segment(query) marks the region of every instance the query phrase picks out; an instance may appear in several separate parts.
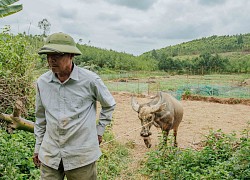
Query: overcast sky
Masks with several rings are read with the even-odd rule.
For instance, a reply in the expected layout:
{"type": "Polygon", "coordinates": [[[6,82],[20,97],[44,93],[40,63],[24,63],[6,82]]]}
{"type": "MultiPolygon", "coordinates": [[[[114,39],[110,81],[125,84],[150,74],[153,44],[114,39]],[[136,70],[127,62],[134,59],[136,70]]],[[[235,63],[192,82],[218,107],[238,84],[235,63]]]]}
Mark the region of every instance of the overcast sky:
{"type": "Polygon", "coordinates": [[[15,34],[25,32],[31,34],[42,34],[42,30],[38,29],[38,22],[45,18],[51,23],[50,33],[63,32],[71,35],[77,43],[81,38],[83,44],[87,44],[105,49],[111,49],[120,52],[124,52],[136,55],[155,49],[159,49],[167,46],[214,35],[230,35],[250,33],[250,0],[59,0],[21,0],[15,4],[23,4],[23,10],[10,16],[0,19],[0,27],[7,25],[11,25],[11,32],[15,34]]]}

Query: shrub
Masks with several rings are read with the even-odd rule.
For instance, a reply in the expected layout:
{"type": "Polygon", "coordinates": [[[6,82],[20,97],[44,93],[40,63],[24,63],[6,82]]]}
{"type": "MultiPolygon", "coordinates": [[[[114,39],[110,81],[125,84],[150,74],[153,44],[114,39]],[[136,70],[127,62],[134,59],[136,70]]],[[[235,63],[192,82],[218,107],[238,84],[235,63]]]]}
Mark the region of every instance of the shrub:
{"type": "Polygon", "coordinates": [[[236,138],[236,134],[225,134],[219,130],[217,131],[211,131],[203,143],[201,150],[187,149],[181,149],[170,146],[162,146],[162,149],[149,153],[148,158],[144,166],[141,171],[144,174],[148,176],[152,179],[221,179],[246,179],[250,178],[250,140],[248,136],[249,129],[243,133],[242,138],[236,138]]]}
{"type": "Polygon", "coordinates": [[[0,85],[1,94],[0,101],[0,112],[5,112],[9,113],[12,112],[12,108],[15,101],[18,99],[22,100],[26,107],[26,109],[32,109],[34,104],[34,82],[33,71],[35,66],[35,62],[38,58],[38,56],[34,50],[26,39],[24,35],[20,34],[15,36],[6,31],[0,34],[0,85]]]}

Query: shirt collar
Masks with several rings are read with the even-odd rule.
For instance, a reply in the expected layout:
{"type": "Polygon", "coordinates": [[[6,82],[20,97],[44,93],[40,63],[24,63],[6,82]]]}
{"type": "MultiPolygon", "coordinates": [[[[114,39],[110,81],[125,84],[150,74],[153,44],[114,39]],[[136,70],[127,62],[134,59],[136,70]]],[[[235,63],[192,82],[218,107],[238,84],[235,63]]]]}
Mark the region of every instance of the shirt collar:
{"type": "Polygon", "coordinates": [[[77,81],[78,80],[79,80],[78,72],[79,70],[77,66],[73,63],[73,71],[71,73],[69,78],[77,81]]]}
{"type": "MultiPolygon", "coordinates": [[[[78,72],[79,70],[77,66],[73,63],[73,69],[69,77],[69,79],[76,80],[76,81],[80,79],[79,78],[78,72]]],[[[54,74],[51,70],[50,79],[49,77],[49,82],[60,82],[56,76],[55,73],[54,74]]]]}

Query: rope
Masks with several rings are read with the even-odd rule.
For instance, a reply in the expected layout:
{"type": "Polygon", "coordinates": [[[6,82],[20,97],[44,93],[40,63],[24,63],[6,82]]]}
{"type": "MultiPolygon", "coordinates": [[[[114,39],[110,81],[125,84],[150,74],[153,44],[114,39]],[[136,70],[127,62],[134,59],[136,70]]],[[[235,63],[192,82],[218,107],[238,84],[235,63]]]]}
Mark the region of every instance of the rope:
{"type": "Polygon", "coordinates": [[[153,120],[149,122],[150,123],[144,124],[145,125],[139,127],[127,132],[128,133],[124,133],[123,135],[118,136],[115,138],[109,141],[105,142],[100,145],[100,147],[108,144],[112,142],[113,142],[113,141],[125,136],[125,135],[129,135],[128,134],[142,128],[143,127],[144,127],[150,124],[151,123],[153,123],[153,120]]]}

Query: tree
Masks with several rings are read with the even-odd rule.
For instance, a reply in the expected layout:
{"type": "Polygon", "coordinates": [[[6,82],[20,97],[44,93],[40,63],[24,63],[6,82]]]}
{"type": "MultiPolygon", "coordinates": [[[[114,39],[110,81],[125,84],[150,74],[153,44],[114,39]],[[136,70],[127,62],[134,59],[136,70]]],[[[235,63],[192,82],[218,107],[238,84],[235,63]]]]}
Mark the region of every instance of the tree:
{"type": "Polygon", "coordinates": [[[45,18],[44,19],[38,22],[38,26],[42,31],[43,29],[43,35],[45,38],[46,35],[50,30],[51,25],[49,21],[45,18]]]}
{"type": "Polygon", "coordinates": [[[158,55],[155,49],[153,49],[151,54],[153,58],[158,59],[158,55]]]}
{"type": "Polygon", "coordinates": [[[241,34],[237,36],[237,44],[239,45],[244,43],[242,34],[241,34]]]}
{"type": "Polygon", "coordinates": [[[23,9],[22,5],[11,5],[18,1],[20,0],[0,0],[0,18],[2,18],[6,16],[8,16],[12,14],[16,13],[22,10],[23,9]]]}
{"type": "Polygon", "coordinates": [[[161,70],[164,70],[165,72],[173,70],[175,68],[174,61],[172,58],[167,56],[166,54],[162,53],[159,58],[158,68],[161,70]]]}

